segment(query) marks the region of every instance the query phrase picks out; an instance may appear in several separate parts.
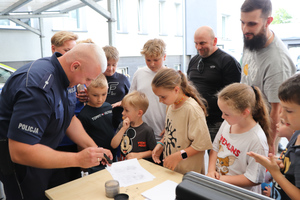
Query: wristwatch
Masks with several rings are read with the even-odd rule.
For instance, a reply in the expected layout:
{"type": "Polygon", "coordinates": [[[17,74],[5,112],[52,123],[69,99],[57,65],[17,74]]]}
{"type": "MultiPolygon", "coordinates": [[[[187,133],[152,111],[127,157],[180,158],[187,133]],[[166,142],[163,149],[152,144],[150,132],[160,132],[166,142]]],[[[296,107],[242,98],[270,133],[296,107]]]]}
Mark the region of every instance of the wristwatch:
{"type": "Polygon", "coordinates": [[[187,159],[188,156],[187,155],[186,151],[182,150],[181,151],[180,150],[181,154],[183,160],[187,159]]]}

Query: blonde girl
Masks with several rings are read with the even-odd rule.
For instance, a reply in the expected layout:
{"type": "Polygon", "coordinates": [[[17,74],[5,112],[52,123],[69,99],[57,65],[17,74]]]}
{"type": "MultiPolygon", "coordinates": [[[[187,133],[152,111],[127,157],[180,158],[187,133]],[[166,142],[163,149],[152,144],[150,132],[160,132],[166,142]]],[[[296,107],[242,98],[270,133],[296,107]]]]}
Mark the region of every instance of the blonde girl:
{"type": "Polygon", "coordinates": [[[153,160],[157,163],[161,162],[159,158],[163,151],[163,166],[183,174],[190,171],[194,171],[204,174],[204,156],[205,150],[210,149],[212,146],[210,137],[206,123],[206,108],[203,100],[197,91],[187,80],[186,76],[180,71],[176,71],[173,69],[160,69],[152,80],[152,91],[159,97],[159,101],[167,105],[167,108],[165,124],[165,132],[164,137],[157,145],[153,151],[152,156],[153,160]]]}
{"type": "Polygon", "coordinates": [[[213,148],[210,152],[209,159],[208,176],[245,188],[258,193],[261,193],[260,185],[264,180],[265,168],[258,163],[252,158],[245,153],[252,151],[262,155],[268,156],[268,143],[270,144],[271,138],[269,137],[270,133],[270,121],[267,106],[261,92],[258,87],[239,83],[234,83],[224,88],[218,95],[218,105],[222,113],[222,117],[224,120],[213,143],[213,148]]]}

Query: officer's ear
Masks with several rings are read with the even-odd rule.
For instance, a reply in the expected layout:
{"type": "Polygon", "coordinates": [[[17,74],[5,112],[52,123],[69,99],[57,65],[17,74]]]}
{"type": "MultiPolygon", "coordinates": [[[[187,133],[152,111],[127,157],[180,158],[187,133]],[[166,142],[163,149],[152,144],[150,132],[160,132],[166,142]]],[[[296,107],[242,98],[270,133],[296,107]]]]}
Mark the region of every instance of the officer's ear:
{"type": "Polygon", "coordinates": [[[81,68],[81,63],[78,61],[74,61],[71,65],[71,72],[75,72],[75,71],[79,70],[80,66],[81,68]]]}

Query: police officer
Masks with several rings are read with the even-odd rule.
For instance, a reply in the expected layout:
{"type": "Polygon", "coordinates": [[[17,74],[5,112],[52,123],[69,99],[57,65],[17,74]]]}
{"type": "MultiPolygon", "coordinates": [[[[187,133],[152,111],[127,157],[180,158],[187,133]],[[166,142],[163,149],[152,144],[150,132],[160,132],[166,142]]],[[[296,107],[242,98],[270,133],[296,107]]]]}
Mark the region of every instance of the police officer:
{"type": "Polygon", "coordinates": [[[98,147],[85,131],[80,122],[74,115],[74,111],[76,99],[74,86],[81,84],[89,85],[91,81],[106,69],[106,58],[103,50],[94,44],[78,44],[71,50],[62,56],[60,53],[53,54],[52,57],[40,59],[25,65],[16,71],[9,79],[6,83],[2,91],[0,101],[0,170],[0,179],[3,183],[7,199],[40,199],[46,199],[45,194],[45,190],[60,184],[56,181],[54,176],[56,168],[75,167],[89,168],[98,165],[100,161],[105,165],[104,153],[112,160],[112,155],[109,150],[98,147]],[[69,138],[79,145],[83,150],[77,153],[63,152],[55,150],[65,133],[69,138]]]}

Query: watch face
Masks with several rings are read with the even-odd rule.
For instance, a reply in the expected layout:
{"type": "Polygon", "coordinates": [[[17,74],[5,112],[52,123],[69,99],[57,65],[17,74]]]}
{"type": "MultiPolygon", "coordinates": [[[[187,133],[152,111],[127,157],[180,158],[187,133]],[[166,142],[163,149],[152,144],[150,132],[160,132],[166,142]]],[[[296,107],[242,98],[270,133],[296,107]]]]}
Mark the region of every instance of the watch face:
{"type": "Polygon", "coordinates": [[[185,152],[184,151],[181,155],[183,159],[186,159],[187,157],[187,153],[185,152]]]}

